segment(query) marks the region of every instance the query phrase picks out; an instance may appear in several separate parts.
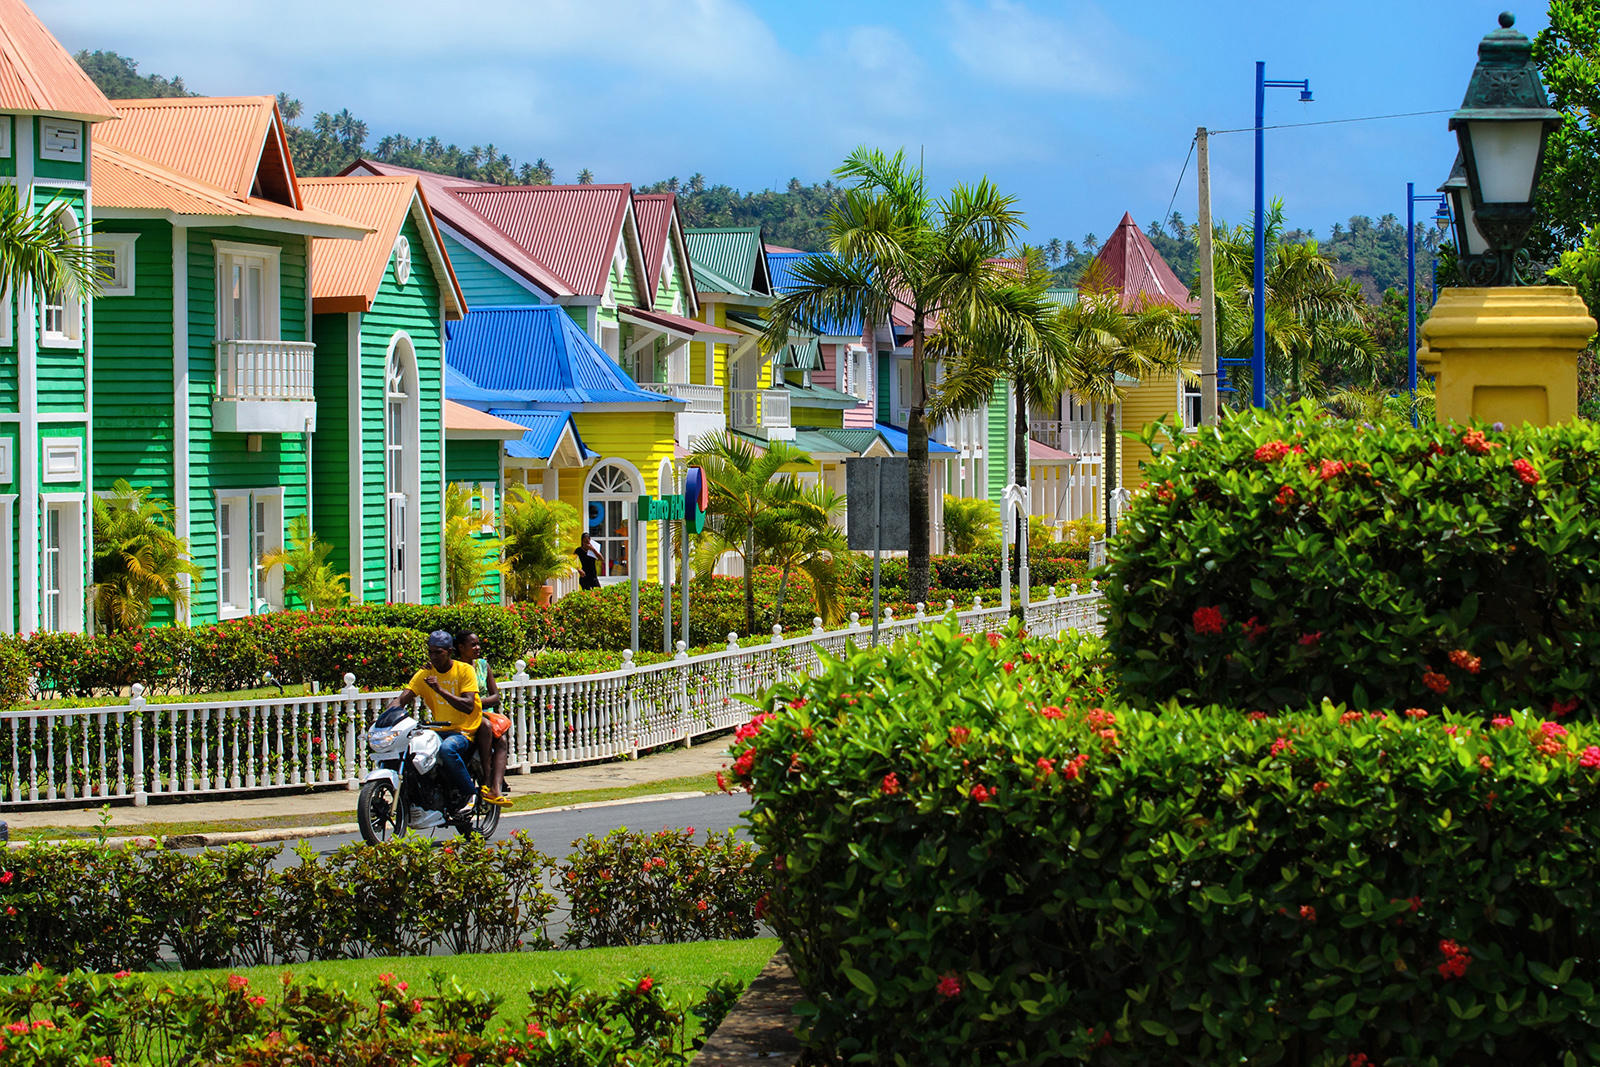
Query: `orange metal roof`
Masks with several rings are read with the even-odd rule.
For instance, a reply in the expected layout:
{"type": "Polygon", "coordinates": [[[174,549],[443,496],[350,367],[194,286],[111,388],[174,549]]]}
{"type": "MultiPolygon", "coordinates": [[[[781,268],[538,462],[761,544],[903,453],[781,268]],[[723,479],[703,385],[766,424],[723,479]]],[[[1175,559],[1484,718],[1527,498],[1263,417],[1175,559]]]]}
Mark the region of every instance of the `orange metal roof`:
{"type": "Polygon", "coordinates": [[[521,439],[527,432],[525,427],[451,400],[446,399],[443,403],[443,422],[446,431],[470,432],[501,435],[504,439],[521,439]]]}
{"type": "Polygon", "coordinates": [[[382,283],[396,239],[408,214],[414,211],[428,243],[424,250],[437,273],[448,279],[443,291],[446,319],[460,319],[466,311],[464,298],[417,178],[408,175],[362,176],[303,178],[300,189],[307,204],[368,226],[373,231],[360,241],[318,239],[313,242],[313,308],[314,312],[369,311],[382,283]]]}
{"type": "Polygon", "coordinates": [[[604,294],[614,252],[631,204],[631,185],[595,185],[508,187],[461,187],[453,190],[455,196],[564,281],[575,294],[597,296],[604,294]]]}
{"type": "Polygon", "coordinates": [[[117,113],[104,95],[22,0],[0,0],[0,110],[64,116],[94,122],[117,118],[117,113]]]}
{"type": "Polygon", "coordinates": [[[100,132],[100,139],[242,200],[261,193],[282,191],[289,206],[299,207],[301,203],[274,98],[265,96],[222,98],[173,98],[116,101],[115,108],[122,121],[100,132]]]}
{"type": "Polygon", "coordinates": [[[272,219],[300,223],[307,232],[330,237],[356,237],[368,231],[366,226],[311,206],[297,210],[262,198],[237,199],[157,163],[97,140],[92,147],[94,191],[97,210],[152,210],[192,216],[272,219]]]}
{"type": "Polygon", "coordinates": [[[384,175],[410,175],[418,178],[436,217],[460,236],[477,245],[512,270],[553,297],[573,296],[575,292],[565,281],[521,247],[509,236],[457,197],[459,191],[497,187],[439,174],[361,158],[346,169],[344,175],[361,172],[384,175]]]}

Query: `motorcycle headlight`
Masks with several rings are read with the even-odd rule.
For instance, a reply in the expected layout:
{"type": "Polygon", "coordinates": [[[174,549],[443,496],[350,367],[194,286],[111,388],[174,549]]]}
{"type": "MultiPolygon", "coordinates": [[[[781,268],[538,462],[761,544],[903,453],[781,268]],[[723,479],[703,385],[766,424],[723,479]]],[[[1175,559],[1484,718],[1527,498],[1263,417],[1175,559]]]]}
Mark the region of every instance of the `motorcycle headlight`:
{"type": "Polygon", "coordinates": [[[383,751],[393,747],[400,735],[400,730],[392,728],[387,729],[375,729],[369,732],[368,739],[370,748],[376,751],[383,751]]]}

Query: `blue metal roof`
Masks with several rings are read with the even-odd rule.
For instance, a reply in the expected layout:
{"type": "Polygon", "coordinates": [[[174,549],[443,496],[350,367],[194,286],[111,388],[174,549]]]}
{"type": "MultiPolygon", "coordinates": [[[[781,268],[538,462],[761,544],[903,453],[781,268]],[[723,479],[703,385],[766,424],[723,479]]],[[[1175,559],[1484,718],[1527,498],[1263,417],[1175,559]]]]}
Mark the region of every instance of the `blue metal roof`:
{"type": "MultiPolygon", "coordinates": [[[[908,446],[908,436],[906,430],[887,423],[878,422],[875,427],[892,450],[898,454],[905,454],[908,446]]],[[[928,443],[929,455],[947,454],[952,455],[958,454],[958,450],[930,438],[928,443]]]]}
{"type": "Polygon", "coordinates": [[[500,402],[517,402],[522,399],[518,394],[502,391],[481,389],[463,374],[447,364],[444,368],[444,387],[446,399],[466,404],[470,406],[500,402]]]}
{"type": "Polygon", "coordinates": [[[585,334],[560,305],[475,308],[462,321],[453,324],[447,352],[447,367],[483,396],[455,395],[447,378],[446,395],[451,399],[577,405],[596,403],[675,404],[676,400],[638,388],[630,376],[585,334]]]}
{"type": "Polygon", "coordinates": [[[513,410],[491,408],[488,413],[526,428],[528,432],[520,439],[506,442],[505,446],[507,457],[527,459],[549,459],[557,448],[563,435],[570,429],[580,455],[586,458],[597,458],[599,454],[589,450],[582,440],[570,412],[513,410]]]}
{"type": "MultiPolygon", "coordinates": [[[[781,294],[786,292],[800,284],[796,270],[803,261],[814,256],[828,256],[832,253],[794,252],[769,252],[767,256],[772,276],[774,291],[781,294]]],[[[846,336],[856,338],[863,336],[864,332],[859,315],[811,324],[818,334],[824,336],[846,336]]]]}

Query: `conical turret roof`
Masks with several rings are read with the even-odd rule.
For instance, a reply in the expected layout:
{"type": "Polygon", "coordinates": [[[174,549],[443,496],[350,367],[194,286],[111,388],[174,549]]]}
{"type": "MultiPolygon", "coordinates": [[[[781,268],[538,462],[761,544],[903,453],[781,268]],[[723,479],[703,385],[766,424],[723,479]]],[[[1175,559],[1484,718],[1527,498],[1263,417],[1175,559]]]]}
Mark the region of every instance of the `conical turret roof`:
{"type": "Polygon", "coordinates": [[[1188,286],[1182,283],[1130,215],[1125,212],[1114,233],[1104,244],[1097,255],[1098,275],[1121,295],[1123,309],[1130,311],[1160,305],[1172,306],[1191,313],[1197,313],[1200,305],[1190,297],[1188,286]]]}
{"type": "Polygon", "coordinates": [[[96,122],[116,118],[117,114],[106,97],[22,0],[0,0],[0,111],[52,115],[96,122]]]}

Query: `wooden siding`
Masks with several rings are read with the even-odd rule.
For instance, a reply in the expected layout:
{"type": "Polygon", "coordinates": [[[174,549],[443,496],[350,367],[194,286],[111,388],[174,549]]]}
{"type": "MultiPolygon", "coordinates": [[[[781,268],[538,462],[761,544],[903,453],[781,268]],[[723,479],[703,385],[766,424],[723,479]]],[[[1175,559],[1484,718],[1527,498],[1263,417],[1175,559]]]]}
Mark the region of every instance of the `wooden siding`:
{"type": "Polygon", "coordinates": [[[172,226],[164,221],[118,220],[100,223],[101,233],[136,233],[134,295],[99,297],[94,304],[95,488],[104,492],[120,477],[137,486],[150,486],[156,495],[172,501],[174,493],[172,226]]]}
{"type": "MultiPolygon", "coordinates": [[[[354,518],[350,513],[349,328],[349,313],[316,314],[313,319],[314,363],[314,387],[317,400],[317,429],[313,437],[312,455],[314,495],[310,522],[319,539],[333,547],[327,559],[336,573],[350,573],[352,601],[363,600],[362,590],[356,588],[352,557],[354,518]]],[[[381,460],[381,451],[372,459],[364,459],[363,467],[381,460]]]]}
{"type": "Polygon", "coordinates": [[[791,410],[791,424],[798,427],[843,428],[843,410],[836,408],[820,408],[793,406],[791,410]]]}
{"type": "MultiPolygon", "coordinates": [[[[1138,385],[1125,388],[1121,414],[1121,430],[1125,433],[1136,433],[1152,422],[1173,416],[1178,410],[1178,384],[1175,373],[1151,375],[1138,385]]],[[[1119,487],[1131,489],[1142,486],[1145,482],[1142,464],[1152,460],[1152,453],[1143,443],[1133,437],[1119,435],[1119,487]]]]}
{"type": "MultiPolygon", "coordinates": [[[[587,413],[574,411],[574,419],[579,435],[588,447],[602,456],[592,466],[597,467],[609,459],[625,460],[637,469],[643,481],[640,491],[655,495],[658,468],[662,460],[671,460],[674,455],[674,416],[669,413],[620,412],[616,413],[587,413]]],[[[592,470],[560,471],[560,499],[574,506],[584,517],[583,490],[592,470]]],[[[647,569],[640,575],[647,580],[657,580],[657,523],[646,525],[646,545],[647,569]]]]}
{"type": "MultiPolygon", "coordinates": [[[[85,343],[92,335],[92,310],[85,300],[81,316],[82,339],[71,347],[45,347],[41,341],[36,349],[36,390],[37,410],[41,413],[82,413],[86,411],[85,343]]],[[[35,211],[42,212],[48,208],[70,207],[82,226],[85,221],[84,194],[83,189],[64,189],[49,184],[47,178],[33,186],[32,195],[35,211]]],[[[45,161],[35,161],[36,174],[82,179],[83,164],[55,163],[57,170],[40,169],[45,161]],[[63,173],[59,168],[76,169],[76,173],[63,173]]],[[[42,316],[36,315],[31,327],[38,338],[42,335],[42,316]]]]}
{"type": "Polygon", "coordinates": [[[997,382],[991,395],[986,423],[985,467],[987,498],[997,503],[1001,500],[1007,481],[1007,457],[1013,445],[1007,440],[1006,427],[1007,402],[1005,393],[1006,383],[997,382]]]}
{"type": "MultiPolygon", "coordinates": [[[[486,307],[535,305],[547,302],[512,279],[496,267],[460,242],[447,235],[440,235],[469,308],[480,306],[486,307]]],[[[425,247],[415,243],[414,248],[425,247]]]]}

